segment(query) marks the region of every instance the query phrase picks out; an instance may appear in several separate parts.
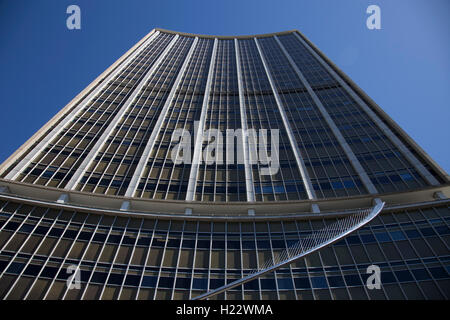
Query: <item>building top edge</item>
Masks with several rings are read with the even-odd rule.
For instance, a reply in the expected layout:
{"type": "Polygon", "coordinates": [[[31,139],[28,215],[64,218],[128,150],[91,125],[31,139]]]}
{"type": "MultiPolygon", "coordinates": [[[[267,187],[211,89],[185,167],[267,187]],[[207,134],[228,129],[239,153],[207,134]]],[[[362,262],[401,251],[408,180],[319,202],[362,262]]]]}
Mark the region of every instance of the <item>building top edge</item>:
{"type": "Polygon", "coordinates": [[[296,29],[290,30],[271,33],[260,34],[250,35],[235,35],[237,36],[229,35],[215,35],[197,34],[191,33],[181,32],[159,28],[155,28],[151,31],[156,31],[173,34],[177,34],[181,36],[192,37],[196,37],[208,39],[222,39],[226,40],[239,39],[246,39],[261,38],[284,35],[296,32],[299,32],[296,29]]]}

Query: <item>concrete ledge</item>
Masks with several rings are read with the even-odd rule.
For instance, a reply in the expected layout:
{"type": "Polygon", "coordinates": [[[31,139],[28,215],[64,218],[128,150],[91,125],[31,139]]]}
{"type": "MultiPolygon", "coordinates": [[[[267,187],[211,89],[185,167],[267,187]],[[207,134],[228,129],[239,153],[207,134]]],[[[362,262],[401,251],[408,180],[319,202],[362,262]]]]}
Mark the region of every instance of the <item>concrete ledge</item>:
{"type": "Polygon", "coordinates": [[[404,206],[414,206],[418,203],[423,203],[441,201],[450,201],[450,185],[444,185],[405,192],[380,194],[375,197],[369,195],[335,199],[267,202],[219,202],[221,203],[192,201],[157,200],[112,196],[74,191],[64,193],[68,195],[64,203],[57,203],[61,198],[61,189],[41,186],[0,179],[0,186],[8,188],[10,192],[6,194],[0,194],[0,198],[7,199],[17,199],[21,201],[40,202],[50,205],[65,205],[80,211],[94,211],[112,214],[162,216],[173,216],[212,219],[258,219],[275,219],[279,217],[303,218],[322,217],[328,215],[342,215],[358,209],[371,207],[375,198],[380,198],[376,201],[386,201],[387,207],[404,206]],[[435,193],[440,191],[445,199],[435,199],[435,193]],[[186,208],[190,209],[190,215],[186,208]]]}

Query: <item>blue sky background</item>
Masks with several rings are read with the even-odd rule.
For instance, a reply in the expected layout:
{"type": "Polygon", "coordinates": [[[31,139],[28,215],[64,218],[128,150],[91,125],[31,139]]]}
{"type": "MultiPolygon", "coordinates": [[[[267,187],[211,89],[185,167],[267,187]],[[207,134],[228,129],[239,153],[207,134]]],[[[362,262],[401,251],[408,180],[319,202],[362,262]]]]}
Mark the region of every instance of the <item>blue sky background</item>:
{"type": "Polygon", "coordinates": [[[366,0],[293,0],[289,1],[243,0],[176,0],[144,1],[126,0],[0,0],[0,116],[0,162],[2,162],[95,78],[154,27],[194,33],[226,35],[254,34],[299,29],[364,90],[449,173],[450,167],[449,129],[450,123],[450,19],[450,0],[398,0],[392,1],[366,0]],[[71,3],[81,7],[81,30],[67,30],[66,25],[66,9],[71,3]],[[381,30],[367,30],[366,25],[366,9],[371,3],[381,7],[381,30]]]}

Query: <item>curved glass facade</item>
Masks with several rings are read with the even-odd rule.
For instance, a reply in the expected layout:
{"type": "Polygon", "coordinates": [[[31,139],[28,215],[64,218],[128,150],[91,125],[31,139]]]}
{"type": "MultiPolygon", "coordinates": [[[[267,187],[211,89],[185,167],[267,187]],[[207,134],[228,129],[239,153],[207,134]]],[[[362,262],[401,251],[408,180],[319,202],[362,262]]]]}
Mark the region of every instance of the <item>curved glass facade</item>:
{"type": "Polygon", "coordinates": [[[345,239],[284,267],[214,297],[225,299],[450,299],[449,179],[447,175],[344,74],[297,30],[263,35],[230,37],[197,35],[155,29],[131,49],[0,166],[0,299],[189,299],[243,277],[296,242],[350,211],[369,207],[373,201],[386,201],[386,208],[377,218],[345,239]],[[372,290],[367,286],[371,264],[380,268],[381,288],[372,290]],[[76,273],[78,286],[74,288],[67,283],[76,273]]]}
{"type": "MultiPolygon", "coordinates": [[[[311,220],[299,219],[275,221],[225,222],[189,221],[109,216],[32,206],[11,202],[2,202],[0,221],[0,262],[1,286],[0,297],[12,299],[189,299],[242,277],[291,244],[321,228],[325,223],[324,219],[311,220]],[[66,282],[71,274],[66,270],[71,265],[80,266],[81,289],[68,289],[66,282]]],[[[219,295],[218,299],[448,299],[450,294],[450,258],[448,245],[450,238],[450,208],[445,205],[440,206],[385,212],[368,225],[340,241],[288,266],[219,295]],[[366,283],[369,276],[367,269],[372,264],[381,268],[381,290],[368,289],[366,283]]]]}

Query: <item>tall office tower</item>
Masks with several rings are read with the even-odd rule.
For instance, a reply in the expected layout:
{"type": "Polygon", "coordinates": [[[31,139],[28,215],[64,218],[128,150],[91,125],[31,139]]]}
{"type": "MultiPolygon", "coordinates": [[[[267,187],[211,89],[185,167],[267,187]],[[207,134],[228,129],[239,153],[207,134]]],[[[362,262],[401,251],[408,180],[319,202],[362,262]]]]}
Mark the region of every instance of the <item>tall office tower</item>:
{"type": "Polygon", "coordinates": [[[205,36],[155,29],[97,78],[0,166],[0,299],[190,299],[247,275],[252,270],[261,268],[288,247],[331,222],[385,201],[384,211],[368,224],[339,241],[254,280],[214,296],[219,299],[450,299],[449,203],[450,187],[448,175],[354,83],[298,31],[249,36],[205,36]],[[377,282],[376,266],[380,268],[381,287],[366,286],[377,282]]]}

